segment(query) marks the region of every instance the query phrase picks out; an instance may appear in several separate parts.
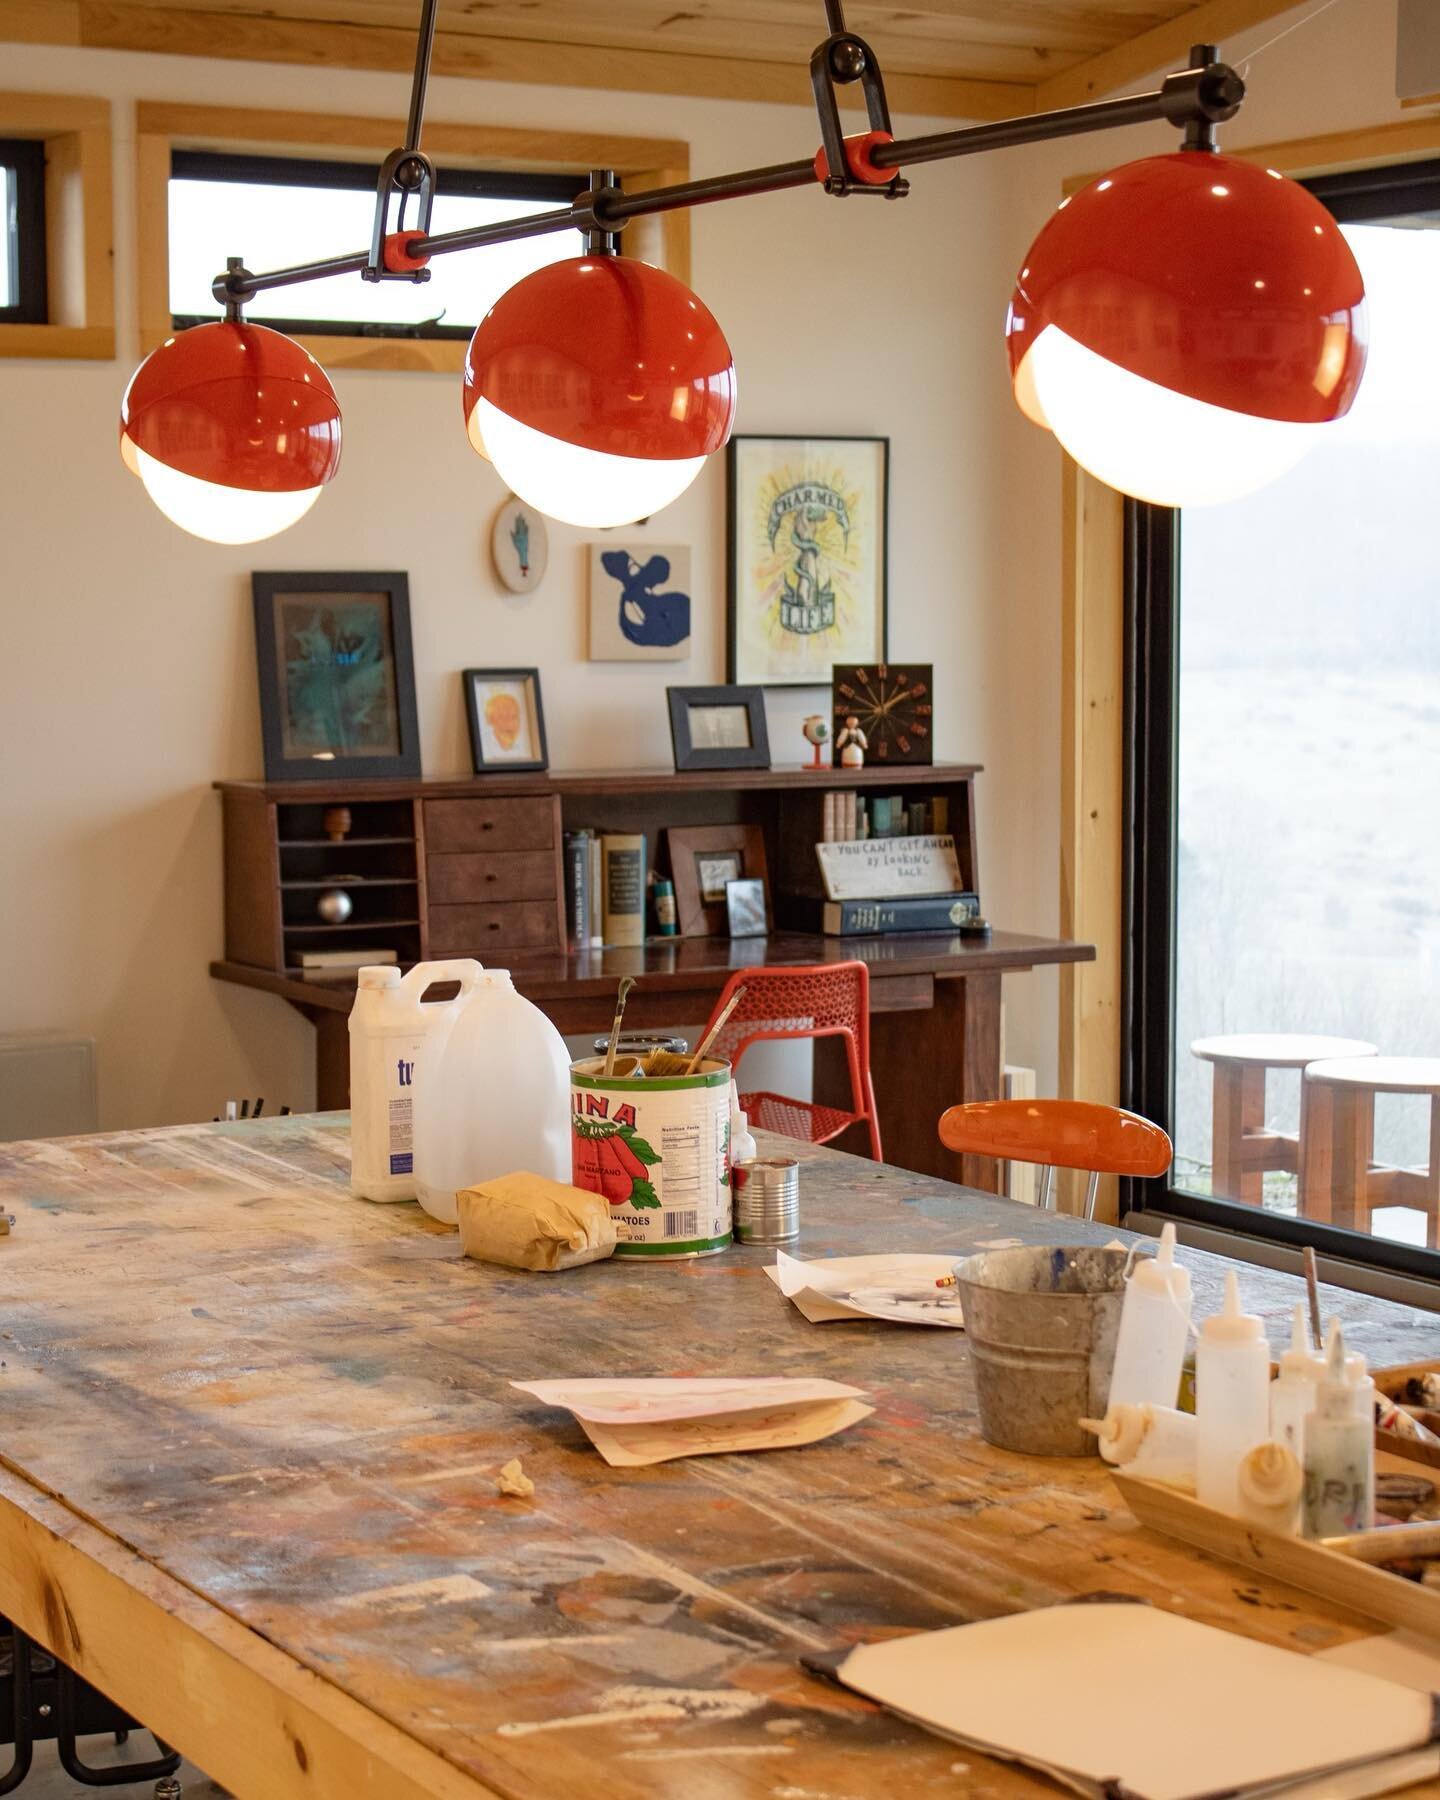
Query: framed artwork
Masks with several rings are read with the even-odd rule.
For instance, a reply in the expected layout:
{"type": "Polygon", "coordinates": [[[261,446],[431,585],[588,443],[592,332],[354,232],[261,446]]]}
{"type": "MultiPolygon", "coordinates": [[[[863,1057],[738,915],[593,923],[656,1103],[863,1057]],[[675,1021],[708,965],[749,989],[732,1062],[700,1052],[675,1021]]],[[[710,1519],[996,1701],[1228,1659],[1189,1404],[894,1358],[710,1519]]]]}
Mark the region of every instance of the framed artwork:
{"type": "Polygon", "coordinates": [[[421,771],[409,614],[408,578],[405,573],[256,572],[251,575],[266,780],[270,781],[378,777],[418,777],[421,771]]]}
{"type": "Polygon", "coordinates": [[[770,763],[767,725],[763,692],[759,687],[671,687],[667,689],[675,770],[769,769],[770,763]]]}
{"type": "Polygon", "coordinates": [[[681,661],[689,657],[691,632],[690,547],[642,544],[622,545],[597,544],[590,545],[589,588],[589,659],[593,661],[681,661]]]}
{"type": "Polygon", "coordinates": [[[726,886],[726,899],[729,934],[733,938],[764,936],[768,929],[765,889],[763,881],[756,879],[731,879],[726,886]]]}
{"type": "Polygon", "coordinates": [[[492,561],[498,578],[509,591],[519,594],[532,592],[543,579],[548,563],[548,535],[544,517],[528,504],[512,496],[500,509],[492,526],[491,545],[492,561]]]}
{"type": "Polygon", "coordinates": [[[461,672],[470,730],[473,766],[476,773],[542,771],[549,765],[538,669],[517,669],[469,669],[461,672]]]}
{"type": "Polygon", "coordinates": [[[887,654],[888,439],[787,436],[737,436],[728,450],[727,549],[727,671],[730,681],[776,686],[817,686],[827,684],[834,663],[883,660],[887,654]]]}
{"type": "Polygon", "coordinates": [[[842,762],[847,746],[853,742],[863,753],[865,764],[930,765],[933,761],[933,665],[880,663],[868,664],[837,664],[832,671],[833,739],[837,764],[842,762]]]}
{"type": "Polygon", "coordinates": [[[680,936],[692,937],[725,936],[729,928],[728,892],[732,883],[759,882],[762,889],[762,930],[768,928],[768,880],[763,831],[758,825],[721,825],[667,829],[666,841],[675,891],[680,936]]]}

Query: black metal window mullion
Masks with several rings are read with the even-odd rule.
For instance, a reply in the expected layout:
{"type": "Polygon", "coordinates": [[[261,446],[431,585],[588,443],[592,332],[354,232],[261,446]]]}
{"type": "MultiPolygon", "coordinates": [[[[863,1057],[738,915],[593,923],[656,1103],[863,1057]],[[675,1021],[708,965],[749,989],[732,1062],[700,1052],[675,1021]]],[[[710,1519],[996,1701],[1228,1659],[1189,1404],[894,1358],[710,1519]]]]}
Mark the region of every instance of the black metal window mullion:
{"type": "Polygon", "coordinates": [[[0,140],[0,166],[9,172],[8,189],[10,202],[0,226],[7,238],[11,266],[16,272],[16,292],[11,305],[0,304],[0,324],[43,324],[48,322],[47,257],[45,199],[45,154],[42,140],[0,140]]]}

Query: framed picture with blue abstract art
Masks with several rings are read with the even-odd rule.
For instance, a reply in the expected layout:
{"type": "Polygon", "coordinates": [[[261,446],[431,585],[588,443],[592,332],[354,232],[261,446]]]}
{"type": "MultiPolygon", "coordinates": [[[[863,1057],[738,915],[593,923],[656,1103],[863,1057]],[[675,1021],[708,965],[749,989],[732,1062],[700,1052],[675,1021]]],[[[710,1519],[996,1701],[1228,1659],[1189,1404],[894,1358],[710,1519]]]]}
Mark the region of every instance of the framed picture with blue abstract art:
{"type": "Polygon", "coordinates": [[[692,625],[691,560],[689,547],[620,540],[590,545],[589,594],[590,607],[589,658],[593,661],[679,661],[689,658],[692,625]]]}
{"type": "Polygon", "coordinates": [[[255,572],[252,587],[266,780],[420,776],[421,770],[409,613],[408,577],[403,573],[255,572]]]}
{"type": "Polygon", "coordinates": [[[727,617],[728,680],[770,686],[827,686],[836,662],[875,663],[886,660],[889,440],[881,437],[774,436],[734,436],[728,450],[727,617]]]}

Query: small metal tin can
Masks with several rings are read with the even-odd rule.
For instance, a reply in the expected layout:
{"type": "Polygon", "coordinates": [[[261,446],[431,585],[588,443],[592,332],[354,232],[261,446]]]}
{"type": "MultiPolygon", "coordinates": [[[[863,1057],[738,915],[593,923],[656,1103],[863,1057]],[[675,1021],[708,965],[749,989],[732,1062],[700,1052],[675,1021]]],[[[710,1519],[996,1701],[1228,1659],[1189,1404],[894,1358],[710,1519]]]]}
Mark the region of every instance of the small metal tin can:
{"type": "MultiPolygon", "coordinates": [[[[617,1045],[617,1057],[632,1055],[644,1057],[654,1049],[680,1055],[687,1054],[691,1047],[685,1037],[670,1032],[622,1032],[617,1045]]],[[[609,1037],[608,1033],[593,1039],[594,1054],[603,1055],[608,1051],[609,1037]]]]}
{"type": "Polygon", "coordinates": [[[791,1242],[799,1235],[799,1162],[792,1158],[759,1158],[735,1164],[731,1172],[734,1197],[734,1233],[737,1242],[766,1244],[791,1242]]]}

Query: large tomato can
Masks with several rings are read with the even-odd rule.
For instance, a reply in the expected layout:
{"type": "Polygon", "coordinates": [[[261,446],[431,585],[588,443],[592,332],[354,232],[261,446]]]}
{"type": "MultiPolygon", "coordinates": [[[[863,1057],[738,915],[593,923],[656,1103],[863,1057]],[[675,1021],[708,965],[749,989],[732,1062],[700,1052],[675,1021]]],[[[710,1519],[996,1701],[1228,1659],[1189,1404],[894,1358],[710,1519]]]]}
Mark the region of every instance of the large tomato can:
{"type": "Polygon", "coordinates": [[[693,1074],[667,1077],[605,1076],[603,1057],[574,1062],[571,1068],[572,1177],[573,1185],[605,1196],[617,1231],[616,1256],[676,1258],[714,1254],[732,1242],[732,1201],[729,1158],[729,1063],[706,1059],[693,1074]]]}

